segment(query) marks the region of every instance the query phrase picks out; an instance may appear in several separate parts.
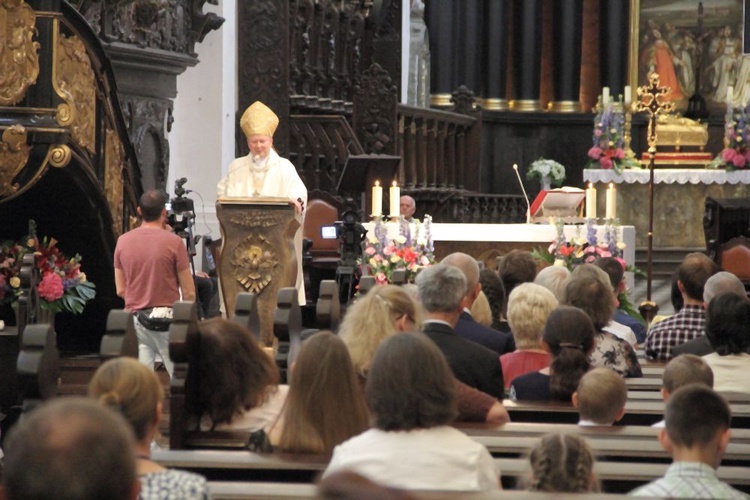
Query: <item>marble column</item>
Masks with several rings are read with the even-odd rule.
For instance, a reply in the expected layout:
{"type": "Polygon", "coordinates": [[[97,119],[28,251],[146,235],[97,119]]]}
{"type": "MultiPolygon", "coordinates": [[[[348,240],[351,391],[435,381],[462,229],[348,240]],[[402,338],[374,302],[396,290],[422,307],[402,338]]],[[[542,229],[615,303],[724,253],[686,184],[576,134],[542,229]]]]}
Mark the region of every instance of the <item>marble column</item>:
{"type": "Polygon", "coordinates": [[[628,46],[629,40],[629,3],[621,0],[602,0],[600,14],[600,66],[601,86],[610,88],[611,94],[615,99],[623,92],[627,77],[628,46]]]}
{"type": "Polygon", "coordinates": [[[485,56],[484,73],[484,84],[482,104],[485,109],[496,111],[507,110],[509,106],[506,96],[506,75],[508,39],[507,29],[509,12],[507,0],[485,0],[485,13],[484,17],[486,21],[484,42],[485,40],[484,52],[485,56]]]}
{"type": "Polygon", "coordinates": [[[512,110],[530,112],[542,110],[540,99],[541,58],[542,44],[542,0],[516,0],[514,4],[513,15],[515,29],[514,36],[514,94],[515,98],[512,103],[512,110]]]}
{"type": "Polygon", "coordinates": [[[425,19],[428,29],[431,54],[431,74],[430,105],[439,107],[450,106],[450,100],[454,84],[453,80],[454,70],[453,58],[454,50],[454,24],[453,19],[454,3],[461,0],[431,0],[426,3],[426,14],[425,19]]]}
{"type": "Polygon", "coordinates": [[[483,21],[482,17],[483,5],[483,0],[461,0],[456,3],[457,13],[455,27],[457,52],[454,59],[455,65],[454,90],[463,85],[473,91],[475,95],[480,95],[481,85],[483,21]]]}
{"type": "Polygon", "coordinates": [[[580,91],[581,57],[582,37],[583,0],[555,0],[554,5],[553,30],[555,43],[553,44],[554,88],[554,99],[551,105],[551,110],[558,112],[582,112],[582,107],[579,99],[580,91]]]}

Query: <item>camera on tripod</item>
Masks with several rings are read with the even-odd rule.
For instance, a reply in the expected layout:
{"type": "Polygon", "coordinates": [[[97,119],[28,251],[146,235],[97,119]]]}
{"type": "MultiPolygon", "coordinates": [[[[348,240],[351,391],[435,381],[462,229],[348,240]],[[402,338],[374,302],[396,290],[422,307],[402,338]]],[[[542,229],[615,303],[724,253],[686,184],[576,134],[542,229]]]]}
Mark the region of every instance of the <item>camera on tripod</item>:
{"type": "Polygon", "coordinates": [[[336,278],[339,285],[340,295],[340,302],[345,303],[353,296],[360,274],[358,263],[363,254],[362,242],[364,241],[367,231],[361,223],[358,213],[352,210],[347,210],[342,216],[342,220],[335,222],[333,226],[322,227],[323,238],[334,236],[339,240],[339,247],[340,257],[336,272],[336,278]],[[329,229],[335,228],[335,232],[329,229]]]}
{"type": "Polygon", "coordinates": [[[192,221],[195,217],[194,206],[194,201],[185,195],[193,191],[183,188],[188,179],[184,177],[176,180],[174,190],[175,196],[171,199],[168,208],[167,219],[168,223],[172,228],[174,233],[184,238],[191,236],[192,232],[192,221]]]}

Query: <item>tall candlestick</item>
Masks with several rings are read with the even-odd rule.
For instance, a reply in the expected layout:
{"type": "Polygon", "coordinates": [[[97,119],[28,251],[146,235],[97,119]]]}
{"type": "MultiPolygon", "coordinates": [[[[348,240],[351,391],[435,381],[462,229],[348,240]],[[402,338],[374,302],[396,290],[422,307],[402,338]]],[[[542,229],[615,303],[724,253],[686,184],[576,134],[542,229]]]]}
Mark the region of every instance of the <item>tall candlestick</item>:
{"type": "Polygon", "coordinates": [[[608,188],[606,192],[606,219],[616,219],[616,190],[613,183],[610,183],[608,188]]]}
{"type": "Polygon", "coordinates": [[[626,107],[630,106],[632,102],[632,96],[631,87],[629,86],[625,86],[624,89],[624,103],[626,107]]]}
{"type": "Polygon", "coordinates": [[[596,189],[594,188],[592,183],[589,183],[586,192],[586,219],[596,219],[596,189]]]}
{"type": "Polygon", "coordinates": [[[605,106],[609,103],[610,94],[610,90],[609,87],[603,87],[602,90],[602,105],[605,106]]]}
{"type": "Polygon", "coordinates": [[[398,218],[400,215],[400,189],[398,186],[396,181],[395,180],[389,190],[390,204],[390,218],[398,218]]]}
{"type": "Polygon", "coordinates": [[[382,214],[383,190],[382,186],[380,185],[379,181],[376,181],[372,189],[372,217],[380,217],[382,214]]]}

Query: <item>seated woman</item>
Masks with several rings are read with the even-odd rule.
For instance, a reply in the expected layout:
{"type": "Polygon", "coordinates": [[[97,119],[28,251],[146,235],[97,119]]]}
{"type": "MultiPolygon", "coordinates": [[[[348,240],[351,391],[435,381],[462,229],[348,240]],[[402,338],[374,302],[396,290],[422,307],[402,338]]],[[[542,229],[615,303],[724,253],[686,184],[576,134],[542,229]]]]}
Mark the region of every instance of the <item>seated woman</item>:
{"type": "Polygon", "coordinates": [[[516,348],[514,352],[504,354],[500,357],[506,389],[510,387],[511,382],[518,376],[545,368],[550,364],[549,353],[542,347],[542,332],[551,311],[559,304],[552,292],[539,285],[531,283],[523,283],[515,288],[509,297],[508,306],[508,320],[515,342],[516,348]]]}
{"type": "Polygon", "coordinates": [[[706,334],[715,352],[702,357],[714,373],[714,389],[718,392],[731,392],[750,393],[750,386],[744,377],[750,370],[750,355],[748,351],[750,347],[750,300],[730,292],[716,296],[709,302],[706,319],[706,334]]]}
{"type": "Polygon", "coordinates": [[[595,458],[591,449],[583,437],[573,434],[549,434],[542,437],[539,442],[531,451],[529,458],[531,468],[530,491],[574,493],[599,492],[599,485],[594,473],[595,458]]]}
{"type": "Polygon", "coordinates": [[[285,385],[279,385],[280,375],[277,367],[269,355],[264,352],[246,328],[222,318],[213,318],[200,323],[200,360],[188,371],[186,385],[197,389],[195,396],[195,407],[191,409],[193,416],[200,418],[200,430],[232,430],[254,432],[267,429],[277,420],[286,399],[289,387],[285,385]]]}
{"type": "Polygon", "coordinates": [[[108,361],[99,367],[88,385],[88,394],[103,404],[121,413],[133,429],[136,439],[137,460],[136,465],[141,484],[140,499],[164,499],[173,498],[196,499],[207,498],[207,487],[205,478],[196,474],[177,470],[166,469],[150,459],[150,446],[156,434],[162,415],[164,394],[156,374],[145,365],[132,358],[120,357],[108,361]]]}
{"type": "Polygon", "coordinates": [[[499,475],[492,458],[486,448],[450,425],[456,415],[454,386],[452,373],[441,351],[424,335],[417,333],[407,333],[386,338],[377,351],[368,374],[366,395],[375,428],[355,437],[336,447],[324,477],[345,468],[380,484],[397,488],[423,490],[477,491],[495,491],[500,489],[499,475]]]}
{"type": "MultiPolygon", "coordinates": [[[[377,349],[384,340],[400,332],[412,331],[419,328],[418,306],[402,288],[394,285],[386,285],[373,288],[369,293],[350,306],[339,329],[339,335],[349,350],[354,366],[363,384],[367,377],[370,365],[377,349]]],[[[500,424],[509,421],[509,416],[504,407],[493,397],[459,382],[456,380],[459,415],[458,421],[484,421],[500,424]]]]}
{"type": "Polygon", "coordinates": [[[369,428],[367,406],[348,352],[342,340],[330,332],[318,332],[303,343],[292,368],[289,390],[285,406],[279,419],[273,426],[269,436],[272,444],[283,451],[299,453],[330,454],[335,446],[369,428]]]}
{"type": "Polygon", "coordinates": [[[511,383],[510,398],[517,400],[557,400],[570,402],[581,378],[589,369],[588,357],[594,346],[595,331],[592,323],[587,314],[575,307],[561,306],[551,312],[544,328],[542,340],[543,345],[550,354],[552,360],[550,366],[539,371],[519,376],[511,383]]]}
{"type": "Polygon", "coordinates": [[[485,295],[487,299],[492,312],[492,322],[490,327],[499,331],[510,332],[509,327],[503,313],[507,305],[507,298],[505,288],[502,280],[495,271],[488,269],[481,269],[480,274],[479,281],[482,286],[482,291],[485,295]]]}

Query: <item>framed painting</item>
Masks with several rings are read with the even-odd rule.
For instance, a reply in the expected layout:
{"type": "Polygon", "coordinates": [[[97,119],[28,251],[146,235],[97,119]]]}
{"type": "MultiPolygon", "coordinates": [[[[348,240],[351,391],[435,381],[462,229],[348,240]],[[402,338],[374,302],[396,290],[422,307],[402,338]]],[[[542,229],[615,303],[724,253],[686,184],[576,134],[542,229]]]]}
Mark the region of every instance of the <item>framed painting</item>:
{"type": "Polygon", "coordinates": [[[750,99],[750,54],[744,54],[742,41],[744,32],[744,3],[750,4],[750,0],[631,0],[629,70],[629,81],[632,87],[646,85],[650,72],[659,73],[661,85],[672,88],[672,98],[678,111],[685,111],[689,98],[698,92],[705,100],[709,111],[713,114],[725,112],[727,101],[736,106],[745,106],[750,99]]]}

